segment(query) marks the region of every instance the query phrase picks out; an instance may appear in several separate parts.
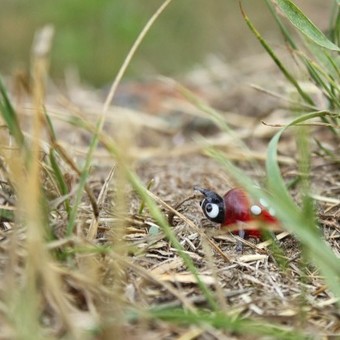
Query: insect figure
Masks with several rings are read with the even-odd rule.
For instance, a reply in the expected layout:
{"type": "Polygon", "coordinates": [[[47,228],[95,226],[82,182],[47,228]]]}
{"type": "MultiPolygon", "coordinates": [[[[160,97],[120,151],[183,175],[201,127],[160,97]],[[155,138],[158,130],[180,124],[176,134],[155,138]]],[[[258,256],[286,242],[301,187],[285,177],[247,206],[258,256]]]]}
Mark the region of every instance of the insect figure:
{"type": "MultiPolygon", "coordinates": [[[[213,222],[220,223],[222,227],[236,227],[233,233],[238,235],[242,238],[252,237],[257,238],[261,238],[262,234],[260,229],[251,228],[247,229],[247,225],[253,224],[261,226],[271,225],[272,226],[278,226],[279,223],[275,216],[275,212],[262,198],[259,203],[252,204],[249,196],[242,188],[234,188],[230,190],[223,197],[212,191],[196,186],[193,188],[204,195],[204,199],[200,203],[203,212],[206,217],[213,222]]],[[[237,250],[242,250],[242,243],[237,244],[237,250]]]]}

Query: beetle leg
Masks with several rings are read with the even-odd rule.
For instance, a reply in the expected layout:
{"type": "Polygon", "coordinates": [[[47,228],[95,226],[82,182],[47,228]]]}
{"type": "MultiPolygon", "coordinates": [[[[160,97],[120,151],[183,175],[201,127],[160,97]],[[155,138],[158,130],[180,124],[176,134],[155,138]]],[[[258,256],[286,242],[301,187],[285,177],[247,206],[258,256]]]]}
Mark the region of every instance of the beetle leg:
{"type": "MultiPolygon", "coordinates": [[[[238,240],[237,239],[236,247],[236,251],[242,253],[243,251],[243,245],[242,241],[238,240]]],[[[245,238],[245,230],[241,228],[240,228],[238,232],[238,236],[243,239],[245,238]]]]}

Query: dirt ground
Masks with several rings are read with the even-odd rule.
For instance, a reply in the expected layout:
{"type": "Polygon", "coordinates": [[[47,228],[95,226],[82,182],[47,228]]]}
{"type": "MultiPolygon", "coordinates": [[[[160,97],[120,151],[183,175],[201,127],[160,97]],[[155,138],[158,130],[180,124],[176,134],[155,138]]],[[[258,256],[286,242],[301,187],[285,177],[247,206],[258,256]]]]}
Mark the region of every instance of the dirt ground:
{"type": "MultiPolygon", "coordinates": [[[[286,124],[292,117],[288,104],[282,97],[294,99],[294,92],[285,82],[266,56],[260,55],[228,65],[213,57],[189,74],[179,77],[179,82],[190,89],[201,99],[220,111],[232,130],[231,134],[222,131],[183,95],[171,80],[157,77],[143,81],[125,82],[120,87],[104,128],[108,136],[115,136],[121,127],[122,118],[127,118],[131,134],[127,138],[133,165],[143,182],[153,181],[150,191],[167,204],[174,208],[186,198],[191,198],[177,208],[192,224],[176,216],[171,221],[174,232],[197,268],[203,282],[214,289],[229,313],[287,327],[293,327],[319,339],[340,334],[340,315],[333,296],[314,267],[310,265],[302,266],[303,260],[298,242],[289,234],[282,232],[278,241],[284,255],[280,264],[272,254],[270,248],[258,240],[249,240],[242,254],[235,251],[236,239],[203,216],[199,206],[199,196],[192,197],[194,184],[209,188],[222,195],[236,184],[223,167],[204,153],[205,143],[216,146],[260,184],[265,182],[264,162],[267,144],[278,128],[262,124],[286,124]],[[274,96],[252,88],[251,83],[282,96],[274,96]],[[238,137],[246,144],[247,149],[239,142],[238,137]]],[[[193,276],[184,265],[178,253],[156,226],[147,209],[139,214],[140,201],[133,192],[128,192],[128,203],[130,218],[124,239],[133,249],[129,258],[133,266],[128,272],[125,294],[132,306],[182,307],[188,305],[207,307],[207,303],[193,276]]],[[[79,112],[85,117],[93,119],[102,106],[107,90],[96,91],[70,81],[64,91],[47,98],[47,108],[54,120],[59,141],[73,154],[76,161],[81,162],[90,137],[88,133],[68,128],[63,121],[70,113],[79,112]]],[[[340,257],[339,163],[316,153],[317,147],[313,144],[311,180],[316,199],[320,224],[325,238],[336,254],[340,257]]],[[[252,339],[254,336],[242,336],[204,327],[179,327],[160,321],[146,325],[126,326],[128,338],[149,339],[252,339]]],[[[296,149],[293,131],[286,134],[280,144],[280,162],[285,179],[292,179],[297,174],[296,149]]],[[[95,155],[97,162],[92,166],[91,187],[97,195],[115,162],[100,145],[95,155]]],[[[113,222],[108,218],[112,203],[109,196],[100,214],[100,230],[95,242],[100,245],[110,242],[113,222]]],[[[312,132],[314,139],[322,140],[329,148],[337,149],[331,134],[325,127],[315,127],[312,132]]],[[[312,94],[319,99],[320,106],[325,105],[319,93],[311,87],[312,94]]],[[[161,203],[162,210],[168,216],[170,211],[161,203]]],[[[299,201],[299,195],[292,190],[293,196],[299,201]]]]}

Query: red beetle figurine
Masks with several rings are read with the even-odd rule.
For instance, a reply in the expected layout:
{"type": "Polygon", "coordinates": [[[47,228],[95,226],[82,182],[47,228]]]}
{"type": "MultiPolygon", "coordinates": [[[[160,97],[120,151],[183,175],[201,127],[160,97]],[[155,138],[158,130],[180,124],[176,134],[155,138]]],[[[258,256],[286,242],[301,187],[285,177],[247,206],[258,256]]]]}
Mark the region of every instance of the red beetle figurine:
{"type": "MultiPolygon", "coordinates": [[[[237,234],[242,238],[249,237],[262,238],[261,230],[252,228],[247,229],[246,224],[252,223],[261,226],[267,226],[277,227],[279,223],[275,216],[275,211],[271,208],[269,208],[267,203],[262,198],[258,204],[251,204],[251,200],[245,191],[240,188],[233,188],[226,193],[223,198],[216,193],[212,191],[195,186],[194,189],[202,193],[206,197],[199,203],[205,216],[212,221],[221,224],[221,227],[228,227],[236,226],[238,230],[232,232],[237,234]]],[[[242,250],[242,243],[237,245],[237,250],[242,250]]]]}

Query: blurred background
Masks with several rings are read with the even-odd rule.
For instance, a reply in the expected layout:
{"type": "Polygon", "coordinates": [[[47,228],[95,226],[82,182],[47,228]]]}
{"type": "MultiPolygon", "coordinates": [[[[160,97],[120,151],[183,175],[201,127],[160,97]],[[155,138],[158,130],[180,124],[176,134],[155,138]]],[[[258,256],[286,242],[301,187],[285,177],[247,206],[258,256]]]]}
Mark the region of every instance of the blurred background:
{"type": "MultiPolygon", "coordinates": [[[[52,23],[55,28],[55,37],[52,54],[51,73],[55,79],[63,79],[65,70],[73,68],[77,70],[82,81],[101,86],[111,82],[133,42],[149,18],[160,4],[161,0],[29,0],[1,0],[0,23],[0,74],[10,74],[19,69],[28,69],[31,45],[35,30],[48,23],[52,23]]],[[[255,54],[263,50],[245,24],[240,12],[238,0],[216,0],[212,1],[202,0],[174,0],[158,20],[146,38],[129,68],[127,77],[140,77],[152,74],[174,75],[191,69],[205,60],[208,55],[215,55],[226,61],[232,61],[244,55],[255,54]]],[[[260,31],[274,46],[279,36],[278,32],[264,1],[244,0],[243,3],[248,15],[260,31]]],[[[312,20],[322,29],[326,28],[331,9],[332,0],[295,1],[312,20]]]]}

